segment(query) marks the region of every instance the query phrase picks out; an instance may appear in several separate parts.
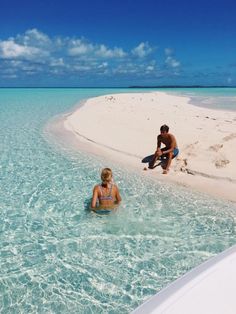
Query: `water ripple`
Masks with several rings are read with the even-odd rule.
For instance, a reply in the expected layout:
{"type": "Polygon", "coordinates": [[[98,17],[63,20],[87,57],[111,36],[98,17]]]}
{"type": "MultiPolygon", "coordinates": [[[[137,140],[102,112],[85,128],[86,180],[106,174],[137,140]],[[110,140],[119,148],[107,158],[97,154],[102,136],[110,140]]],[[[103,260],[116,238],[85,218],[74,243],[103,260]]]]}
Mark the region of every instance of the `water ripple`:
{"type": "Polygon", "coordinates": [[[0,161],[0,313],[128,313],[146,299],[167,284],[196,265],[227,248],[236,242],[236,207],[231,203],[218,201],[173,185],[164,186],[146,179],[114,165],[110,165],[114,171],[115,179],[120,187],[123,200],[122,204],[117,211],[107,216],[99,216],[87,210],[91,195],[92,187],[99,181],[99,170],[107,164],[84,154],[60,150],[44,137],[42,130],[47,120],[60,112],[68,110],[81,96],[78,91],[65,91],[65,95],[58,91],[38,91],[31,97],[29,91],[4,95],[0,93],[1,156],[0,161]]]}

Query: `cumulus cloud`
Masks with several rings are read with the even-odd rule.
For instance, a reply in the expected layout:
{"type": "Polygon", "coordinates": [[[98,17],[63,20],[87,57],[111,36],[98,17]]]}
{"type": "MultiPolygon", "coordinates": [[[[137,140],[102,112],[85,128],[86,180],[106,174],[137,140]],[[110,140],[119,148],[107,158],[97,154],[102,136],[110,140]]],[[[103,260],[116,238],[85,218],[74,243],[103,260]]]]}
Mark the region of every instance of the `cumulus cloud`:
{"type": "Polygon", "coordinates": [[[45,34],[41,32],[34,28],[34,29],[27,30],[23,35],[19,35],[19,33],[16,37],[16,41],[19,42],[20,42],[27,46],[42,47],[49,46],[53,43],[52,42],[49,37],[45,34]]]}
{"type": "MultiPolygon", "coordinates": [[[[145,76],[153,77],[157,74],[156,56],[153,57],[154,48],[147,42],[142,42],[135,47],[129,50],[116,46],[110,47],[102,43],[94,43],[83,37],[66,37],[60,36],[52,37],[34,28],[21,34],[2,40],[0,39],[0,57],[1,61],[0,66],[1,67],[0,76],[7,75],[13,78],[30,75],[47,75],[53,77],[62,76],[67,77],[71,75],[75,77],[82,74],[89,77],[103,74],[109,77],[115,74],[135,77],[135,75],[140,77],[145,76]],[[10,68],[11,72],[3,71],[10,68]]],[[[162,52],[166,58],[162,62],[164,66],[176,71],[181,63],[175,59],[173,52],[169,47],[162,52]]],[[[161,68],[160,62],[158,62],[159,68],[161,68]]]]}
{"type": "Polygon", "coordinates": [[[118,48],[116,47],[113,49],[109,49],[104,45],[103,44],[99,46],[99,47],[95,49],[95,54],[103,58],[121,58],[125,56],[126,54],[123,50],[122,48],[118,48]]]}
{"type": "Polygon", "coordinates": [[[68,44],[69,45],[68,50],[68,54],[71,56],[78,56],[87,54],[93,51],[94,50],[94,46],[92,44],[88,43],[81,39],[73,40],[75,39],[71,40],[70,40],[68,44]]]}
{"type": "Polygon", "coordinates": [[[98,65],[99,70],[100,69],[103,69],[108,67],[108,63],[106,62],[104,62],[98,65]]]}
{"type": "Polygon", "coordinates": [[[153,71],[154,70],[154,66],[150,66],[150,65],[146,67],[146,70],[149,71],[153,71]]]}
{"type": "Polygon", "coordinates": [[[181,65],[179,61],[174,57],[174,51],[170,48],[165,48],[165,53],[166,57],[165,62],[166,66],[170,67],[171,68],[177,68],[181,65]]]}
{"type": "Polygon", "coordinates": [[[173,50],[170,48],[165,48],[165,51],[164,49],[166,56],[174,55],[173,54],[173,50]]]}
{"type": "Polygon", "coordinates": [[[165,61],[166,65],[170,67],[175,68],[180,66],[180,62],[175,59],[174,57],[170,56],[168,56],[165,61]]]}
{"type": "Polygon", "coordinates": [[[153,49],[154,48],[151,48],[148,42],[141,42],[139,45],[132,50],[132,54],[136,56],[141,58],[145,57],[151,53],[152,53],[153,49]]]}
{"type": "MultiPolygon", "coordinates": [[[[93,69],[109,68],[106,59],[112,60],[114,62],[127,56],[127,53],[122,48],[118,47],[110,48],[103,44],[99,44],[90,42],[83,37],[79,38],[59,37],[51,38],[47,35],[34,28],[22,34],[18,34],[17,36],[8,38],[7,40],[0,40],[0,59],[12,61],[11,62],[10,66],[26,71],[24,61],[38,62],[45,65],[45,71],[51,67],[50,73],[59,73],[64,66],[64,71],[89,71],[93,69]],[[58,67],[58,71],[54,69],[58,67]]],[[[34,67],[36,72],[38,67],[34,67]]]]}
{"type": "Polygon", "coordinates": [[[103,44],[97,45],[99,44],[94,44],[89,42],[84,39],[76,39],[78,40],[73,39],[68,42],[68,55],[75,57],[88,56],[86,57],[92,58],[90,57],[97,58],[121,58],[126,56],[126,54],[122,48],[114,47],[116,48],[109,48],[103,44]]]}
{"type": "Polygon", "coordinates": [[[52,58],[50,62],[50,66],[55,67],[61,67],[65,65],[63,58],[52,58]]]}
{"type": "Polygon", "coordinates": [[[6,40],[0,40],[0,58],[4,59],[25,60],[34,60],[42,58],[46,58],[50,56],[50,47],[53,45],[49,37],[35,29],[30,29],[32,30],[27,30],[24,34],[20,35],[18,34],[15,38],[11,37],[6,40]]]}
{"type": "Polygon", "coordinates": [[[13,39],[9,39],[9,40],[0,42],[0,57],[4,59],[16,59],[20,58],[25,59],[33,59],[42,55],[46,54],[39,49],[40,48],[23,45],[17,44],[13,39]]]}

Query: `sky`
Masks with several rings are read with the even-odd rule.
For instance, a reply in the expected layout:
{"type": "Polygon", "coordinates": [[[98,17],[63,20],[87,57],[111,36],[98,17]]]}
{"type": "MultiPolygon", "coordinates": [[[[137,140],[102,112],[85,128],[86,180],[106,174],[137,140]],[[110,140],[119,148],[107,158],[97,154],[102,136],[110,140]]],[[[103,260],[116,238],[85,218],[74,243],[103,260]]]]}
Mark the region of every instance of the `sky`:
{"type": "Polygon", "coordinates": [[[146,86],[167,85],[221,85],[236,86],[236,1],[230,0],[221,1],[215,0],[178,0],[83,0],[56,0],[0,0],[0,87],[124,87],[138,85],[146,86]]]}

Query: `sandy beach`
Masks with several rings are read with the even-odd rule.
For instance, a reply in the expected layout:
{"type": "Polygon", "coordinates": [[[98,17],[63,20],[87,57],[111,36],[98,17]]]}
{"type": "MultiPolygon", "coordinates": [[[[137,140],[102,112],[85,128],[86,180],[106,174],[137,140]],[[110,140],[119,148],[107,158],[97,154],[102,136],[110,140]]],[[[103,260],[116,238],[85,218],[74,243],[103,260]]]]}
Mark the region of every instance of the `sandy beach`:
{"type": "Polygon", "coordinates": [[[81,106],[73,112],[65,117],[64,124],[65,129],[70,132],[71,136],[76,138],[78,148],[111,159],[128,167],[134,168],[145,176],[150,176],[164,182],[174,182],[213,196],[236,202],[236,163],[234,159],[236,155],[236,112],[208,109],[191,105],[189,97],[170,95],[163,92],[116,94],[97,97],[89,99],[81,106]],[[177,158],[173,160],[170,171],[167,176],[162,174],[162,168],[158,166],[152,170],[143,171],[148,165],[141,162],[143,158],[154,153],[156,146],[156,139],[162,124],[167,124],[170,128],[170,133],[175,134],[180,152],[177,158]]]}

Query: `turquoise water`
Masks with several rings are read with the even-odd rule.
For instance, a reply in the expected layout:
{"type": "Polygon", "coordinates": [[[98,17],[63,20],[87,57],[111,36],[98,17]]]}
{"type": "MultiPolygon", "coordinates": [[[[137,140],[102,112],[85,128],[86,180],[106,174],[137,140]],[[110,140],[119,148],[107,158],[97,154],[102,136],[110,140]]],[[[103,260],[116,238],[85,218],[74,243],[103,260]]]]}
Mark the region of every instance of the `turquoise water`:
{"type": "Polygon", "coordinates": [[[180,94],[188,96],[191,98],[191,103],[198,106],[210,108],[214,109],[218,109],[231,110],[236,111],[236,88],[183,88],[174,89],[176,90],[171,89],[165,90],[171,93],[180,94]]]}
{"type": "Polygon", "coordinates": [[[60,148],[49,139],[44,127],[54,116],[68,111],[81,100],[97,95],[132,90],[92,89],[0,89],[0,211],[0,313],[128,313],[164,286],[203,261],[236,243],[236,204],[221,201],[171,185],[162,185],[157,182],[153,182],[127,170],[85,154],[60,148]],[[99,216],[88,211],[87,207],[93,186],[99,181],[99,170],[105,166],[111,166],[124,201],[118,211],[108,215],[99,216]]]}

